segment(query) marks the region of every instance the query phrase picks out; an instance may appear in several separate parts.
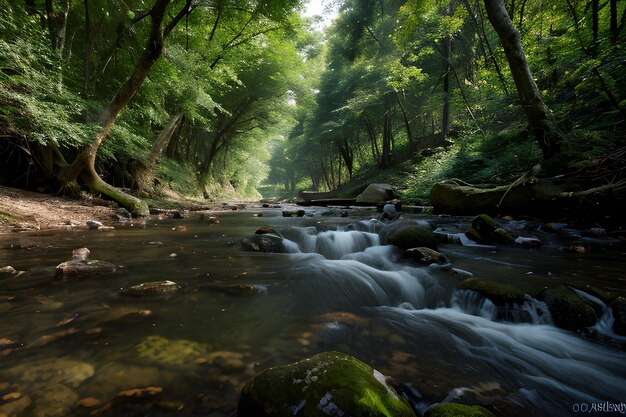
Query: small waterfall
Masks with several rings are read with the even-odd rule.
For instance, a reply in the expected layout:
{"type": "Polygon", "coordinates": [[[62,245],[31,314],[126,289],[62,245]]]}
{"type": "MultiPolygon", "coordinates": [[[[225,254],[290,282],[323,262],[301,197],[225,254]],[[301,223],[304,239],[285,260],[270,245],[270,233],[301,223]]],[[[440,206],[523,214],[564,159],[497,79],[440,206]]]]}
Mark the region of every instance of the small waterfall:
{"type": "Polygon", "coordinates": [[[342,232],[338,231],[327,231],[318,234],[317,239],[316,251],[329,259],[340,259],[345,255],[362,251],[369,247],[379,245],[379,235],[367,232],[351,231],[342,232]]]}
{"type": "Polygon", "coordinates": [[[498,314],[498,310],[497,306],[477,292],[470,290],[456,290],[453,295],[452,300],[452,308],[460,312],[485,318],[489,320],[495,320],[498,314]]]}
{"type": "Polygon", "coordinates": [[[522,304],[513,304],[499,307],[476,291],[468,290],[456,290],[453,295],[451,303],[453,309],[471,315],[485,318],[493,321],[497,320],[514,323],[553,324],[551,316],[546,304],[538,300],[529,297],[527,301],[522,304]]]}
{"type": "Polygon", "coordinates": [[[287,234],[298,248],[298,250],[292,250],[294,245],[286,243],[289,252],[319,253],[328,259],[340,259],[346,255],[357,252],[361,252],[370,247],[379,245],[379,236],[375,233],[354,230],[346,231],[326,231],[320,232],[314,227],[308,227],[304,228],[292,228],[287,234]]]}

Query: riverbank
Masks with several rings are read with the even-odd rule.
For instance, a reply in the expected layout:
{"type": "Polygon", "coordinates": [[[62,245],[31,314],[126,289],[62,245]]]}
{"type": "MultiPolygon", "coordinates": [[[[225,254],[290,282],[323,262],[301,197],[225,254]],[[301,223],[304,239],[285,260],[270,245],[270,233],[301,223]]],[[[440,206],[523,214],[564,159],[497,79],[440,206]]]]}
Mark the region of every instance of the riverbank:
{"type": "Polygon", "coordinates": [[[32,192],[8,187],[0,186],[0,234],[4,234],[21,231],[63,229],[77,227],[85,227],[86,220],[95,220],[106,223],[114,221],[115,208],[111,205],[105,206],[106,202],[102,200],[78,200],[47,194],[32,192]]]}
{"type": "MultiPolygon", "coordinates": [[[[124,215],[117,212],[118,206],[110,201],[91,197],[76,199],[12,188],[0,185],[0,234],[6,234],[23,231],[54,230],[85,228],[87,220],[94,220],[102,223],[106,226],[114,226],[119,223],[119,218],[124,215]]],[[[185,201],[178,195],[176,200],[169,200],[165,199],[157,201],[153,200],[149,202],[151,210],[160,213],[177,209],[182,210],[198,210],[217,211],[236,206],[236,204],[217,202],[201,205],[195,202],[185,201]]]]}

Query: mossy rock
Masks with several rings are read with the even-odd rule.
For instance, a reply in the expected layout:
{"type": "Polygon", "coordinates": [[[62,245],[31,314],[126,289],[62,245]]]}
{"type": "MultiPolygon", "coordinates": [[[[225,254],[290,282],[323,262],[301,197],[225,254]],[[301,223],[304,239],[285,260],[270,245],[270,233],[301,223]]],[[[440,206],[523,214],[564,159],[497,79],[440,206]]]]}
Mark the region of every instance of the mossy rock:
{"type": "Polygon", "coordinates": [[[340,416],[365,417],[416,417],[410,407],[385,381],[385,377],[377,371],[355,358],[345,354],[331,351],[322,353],[299,362],[266,370],[246,383],[241,392],[237,410],[240,417],[259,417],[266,416],[289,417],[296,415],[310,417],[340,416]]]}
{"type": "Polygon", "coordinates": [[[618,297],[611,305],[612,312],[615,320],[613,325],[613,329],[615,333],[626,337],[626,297],[618,297]]]}
{"type": "Polygon", "coordinates": [[[441,253],[432,249],[425,247],[418,247],[416,248],[407,249],[404,253],[402,257],[413,260],[419,263],[426,265],[430,265],[434,263],[440,265],[450,263],[447,257],[441,253]]]}
{"type": "Polygon", "coordinates": [[[537,296],[538,299],[546,303],[556,326],[568,330],[578,331],[594,325],[598,319],[597,315],[591,303],[564,285],[558,285],[554,287],[543,289],[537,296]]]}
{"type": "Polygon", "coordinates": [[[432,231],[413,222],[407,221],[400,221],[389,224],[380,230],[381,244],[391,244],[396,246],[403,250],[420,247],[425,247],[437,250],[437,241],[435,236],[432,231]]]}
{"type": "Polygon", "coordinates": [[[497,282],[479,278],[469,278],[457,284],[457,289],[475,291],[491,301],[498,307],[514,304],[522,304],[530,298],[519,288],[509,285],[497,282]]]}
{"type": "Polygon", "coordinates": [[[497,243],[506,244],[515,244],[515,239],[508,232],[498,226],[494,219],[485,214],[480,214],[473,219],[471,228],[466,234],[467,237],[480,243],[487,244],[497,243]]]}
{"type": "Polygon", "coordinates": [[[427,409],[423,417],[496,417],[493,413],[483,407],[474,405],[474,406],[452,403],[440,403],[432,406],[427,409]]]}

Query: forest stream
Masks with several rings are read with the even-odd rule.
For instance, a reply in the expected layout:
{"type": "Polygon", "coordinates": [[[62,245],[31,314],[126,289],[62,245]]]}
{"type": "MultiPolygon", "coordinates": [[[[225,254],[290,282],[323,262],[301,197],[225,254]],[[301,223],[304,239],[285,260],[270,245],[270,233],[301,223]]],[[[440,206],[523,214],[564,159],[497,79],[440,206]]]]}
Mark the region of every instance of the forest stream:
{"type": "MultiPolygon", "coordinates": [[[[586,237],[578,230],[563,227],[558,233],[543,231],[537,221],[509,221],[507,227],[520,235],[538,238],[544,246],[531,249],[515,246],[464,246],[453,243],[439,244],[439,251],[448,257],[455,270],[409,263],[393,245],[380,246],[378,213],[349,216],[321,215],[328,209],[310,208],[304,218],[282,218],[280,208],[219,214],[220,224],[209,224],[206,218],[148,220],[146,225],[103,231],[88,230],[32,232],[0,236],[0,266],[10,265],[23,272],[33,285],[0,290],[0,415],[21,416],[109,415],[122,416],[235,416],[240,386],[263,369],[296,361],[332,349],[354,355],[402,385],[418,415],[431,404],[454,399],[494,407],[506,416],[574,416],[583,404],[626,402],[626,338],[613,333],[611,311],[593,296],[583,294],[598,303],[600,322],[582,334],[556,328],[545,305],[535,300],[518,307],[522,313],[498,321],[494,304],[470,291],[454,289],[466,271],[478,277],[512,284],[533,295],[546,285],[557,282],[580,288],[590,285],[626,295],[624,242],[608,237],[586,237]],[[72,258],[72,250],[88,247],[92,258],[120,266],[112,273],[87,279],[53,280],[55,266],[72,258]],[[267,225],[284,235],[289,254],[243,252],[240,241],[267,225]],[[163,296],[134,296],[125,290],[138,283],[172,280],[178,289],[163,296]],[[589,249],[584,253],[567,253],[561,249],[576,239],[589,249]]],[[[412,221],[453,232],[467,230],[471,217],[407,216],[412,221]]]]}

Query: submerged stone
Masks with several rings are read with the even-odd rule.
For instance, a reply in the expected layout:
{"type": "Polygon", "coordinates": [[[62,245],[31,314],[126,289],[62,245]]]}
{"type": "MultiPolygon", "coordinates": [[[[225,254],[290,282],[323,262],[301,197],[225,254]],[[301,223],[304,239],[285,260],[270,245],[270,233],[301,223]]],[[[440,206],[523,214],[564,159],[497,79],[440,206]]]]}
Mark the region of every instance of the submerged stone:
{"type": "Polygon", "coordinates": [[[432,406],[427,409],[423,417],[496,417],[493,413],[486,409],[480,406],[474,405],[473,406],[453,403],[440,403],[432,406]]]}
{"type": "Polygon", "coordinates": [[[558,327],[569,330],[578,331],[594,325],[598,319],[597,315],[591,303],[564,285],[558,285],[551,288],[545,288],[537,295],[537,299],[544,301],[550,311],[555,325],[558,327]]]}
{"type": "Polygon", "coordinates": [[[125,295],[138,297],[145,296],[164,296],[173,294],[179,290],[180,286],[175,282],[168,280],[164,280],[162,281],[157,281],[142,283],[125,288],[121,290],[121,294],[125,295]]]}
{"type": "Polygon", "coordinates": [[[256,417],[269,416],[286,417],[294,416],[319,417],[331,416],[374,417],[416,417],[407,403],[399,397],[395,390],[387,384],[384,375],[354,357],[338,352],[325,352],[293,364],[268,369],[247,382],[241,392],[237,410],[240,417],[256,417]]]}
{"type": "Polygon", "coordinates": [[[196,359],[202,357],[206,357],[210,351],[210,345],[190,340],[183,339],[171,340],[158,335],[153,335],[145,338],[135,347],[140,357],[148,359],[166,365],[193,365],[196,359]]]}

